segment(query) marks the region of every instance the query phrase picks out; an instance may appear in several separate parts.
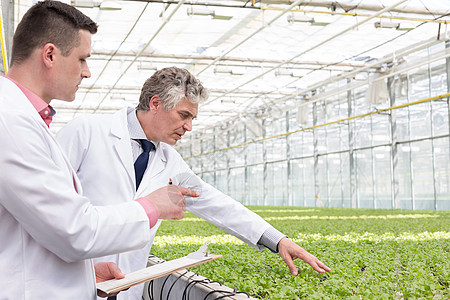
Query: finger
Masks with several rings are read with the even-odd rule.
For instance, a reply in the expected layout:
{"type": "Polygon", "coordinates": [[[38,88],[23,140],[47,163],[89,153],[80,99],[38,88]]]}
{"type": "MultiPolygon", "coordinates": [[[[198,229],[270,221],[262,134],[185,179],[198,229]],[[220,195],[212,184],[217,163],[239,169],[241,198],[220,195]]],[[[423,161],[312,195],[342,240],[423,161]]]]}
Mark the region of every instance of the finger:
{"type": "Polygon", "coordinates": [[[198,197],[199,195],[199,193],[197,191],[185,188],[185,187],[178,186],[179,191],[183,194],[181,195],[193,197],[198,197]]]}
{"type": "Polygon", "coordinates": [[[298,275],[298,271],[294,263],[293,262],[292,258],[289,256],[285,257],[283,257],[283,259],[288,267],[290,271],[293,276],[297,276],[298,275]]]}
{"type": "Polygon", "coordinates": [[[172,218],[172,220],[179,220],[183,219],[185,215],[184,211],[182,211],[179,216],[172,218]]]}
{"type": "Polygon", "coordinates": [[[318,261],[319,268],[320,266],[324,271],[329,272],[331,271],[331,268],[330,268],[324,264],[324,263],[319,260],[318,261]]]}
{"type": "Polygon", "coordinates": [[[97,290],[97,296],[102,298],[106,298],[108,295],[108,294],[98,289],[97,290]]]}

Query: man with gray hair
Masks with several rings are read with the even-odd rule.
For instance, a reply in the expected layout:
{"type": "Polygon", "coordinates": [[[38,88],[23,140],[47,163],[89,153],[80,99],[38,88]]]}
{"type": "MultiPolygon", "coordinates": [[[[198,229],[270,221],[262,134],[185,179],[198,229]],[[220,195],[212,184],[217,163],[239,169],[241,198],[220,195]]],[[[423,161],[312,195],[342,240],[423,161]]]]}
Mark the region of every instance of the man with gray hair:
{"type": "MultiPolygon", "coordinates": [[[[86,196],[94,199],[96,205],[103,205],[115,203],[145,194],[165,185],[169,182],[198,191],[200,195],[198,198],[186,198],[186,209],[259,250],[267,248],[280,254],[294,276],[298,273],[292,259],[300,258],[309,264],[318,272],[331,271],[326,265],[278,231],[260,217],[239,203],[203,181],[196,176],[172,146],[187,132],[192,130],[192,122],[198,112],[198,104],[206,100],[209,94],[199,81],[185,69],[172,67],[159,70],[144,83],[137,109],[126,108],[113,115],[106,116],[92,115],[78,118],[69,123],[58,133],[57,138],[67,154],[83,185],[86,196]],[[142,155],[146,156],[146,170],[140,172],[138,168],[142,155]],[[108,182],[113,184],[106,189],[98,189],[108,182]]],[[[151,247],[150,242],[145,248],[112,256],[100,258],[96,261],[115,261],[125,274],[145,267],[151,247]]],[[[119,294],[117,299],[141,299],[144,285],[139,285],[119,294]]],[[[154,237],[161,220],[151,229],[154,237]]]]}

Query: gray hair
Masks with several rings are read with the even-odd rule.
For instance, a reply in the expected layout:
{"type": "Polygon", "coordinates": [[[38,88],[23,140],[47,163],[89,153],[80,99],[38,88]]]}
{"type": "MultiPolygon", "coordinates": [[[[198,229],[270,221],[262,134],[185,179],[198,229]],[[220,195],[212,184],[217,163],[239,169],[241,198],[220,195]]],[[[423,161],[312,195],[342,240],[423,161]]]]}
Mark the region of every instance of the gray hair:
{"type": "Polygon", "coordinates": [[[148,79],[147,79],[142,88],[138,106],[135,108],[139,111],[148,111],[150,99],[154,96],[159,96],[165,110],[168,111],[176,107],[177,104],[186,98],[193,103],[202,103],[208,98],[209,94],[208,90],[203,87],[202,83],[198,80],[188,71],[184,69],[175,67],[170,67],[168,68],[164,68],[156,72],[148,79]]]}

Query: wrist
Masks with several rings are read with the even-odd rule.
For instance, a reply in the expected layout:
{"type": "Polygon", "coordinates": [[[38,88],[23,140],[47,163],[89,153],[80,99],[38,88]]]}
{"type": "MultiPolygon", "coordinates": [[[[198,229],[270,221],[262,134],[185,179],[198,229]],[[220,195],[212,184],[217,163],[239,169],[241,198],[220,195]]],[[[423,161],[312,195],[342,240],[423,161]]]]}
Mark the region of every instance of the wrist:
{"type": "Polygon", "coordinates": [[[145,197],[143,197],[136,199],[136,200],[144,209],[146,213],[149,220],[150,228],[151,228],[157,223],[159,215],[156,207],[149,199],[145,197]]]}

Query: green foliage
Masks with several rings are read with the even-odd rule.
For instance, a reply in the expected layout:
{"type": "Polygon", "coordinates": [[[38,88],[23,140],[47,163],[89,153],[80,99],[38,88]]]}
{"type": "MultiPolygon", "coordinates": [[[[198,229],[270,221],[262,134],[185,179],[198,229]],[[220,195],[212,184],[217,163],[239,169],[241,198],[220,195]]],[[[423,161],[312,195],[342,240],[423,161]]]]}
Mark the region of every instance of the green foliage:
{"type": "Polygon", "coordinates": [[[180,221],[164,221],[154,242],[152,253],[165,259],[172,259],[183,256],[195,250],[206,241],[211,240],[210,253],[222,254],[223,258],[196,267],[191,270],[213,280],[217,280],[228,286],[248,293],[255,298],[268,299],[438,299],[450,299],[450,211],[421,211],[327,208],[271,207],[249,207],[308,251],[316,256],[332,269],[331,273],[319,274],[304,262],[297,260],[296,264],[299,270],[299,276],[293,277],[279,256],[267,251],[257,251],[221,230],[189,213],[180,221]]]}

